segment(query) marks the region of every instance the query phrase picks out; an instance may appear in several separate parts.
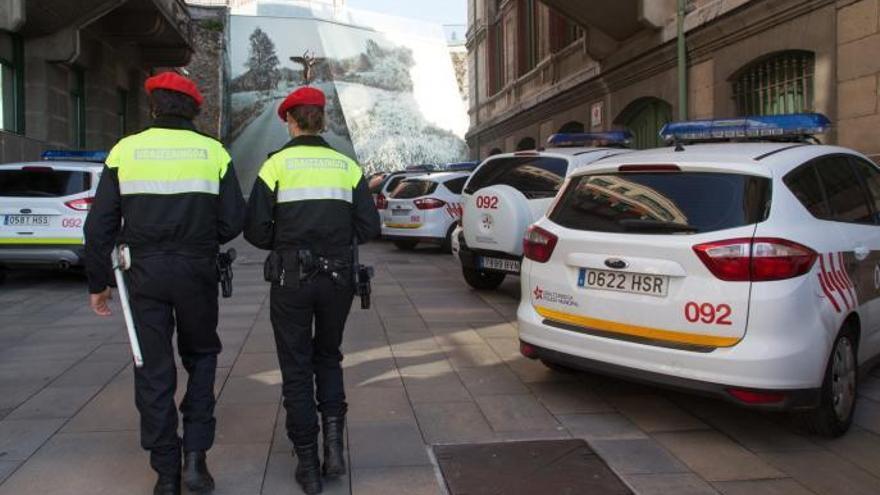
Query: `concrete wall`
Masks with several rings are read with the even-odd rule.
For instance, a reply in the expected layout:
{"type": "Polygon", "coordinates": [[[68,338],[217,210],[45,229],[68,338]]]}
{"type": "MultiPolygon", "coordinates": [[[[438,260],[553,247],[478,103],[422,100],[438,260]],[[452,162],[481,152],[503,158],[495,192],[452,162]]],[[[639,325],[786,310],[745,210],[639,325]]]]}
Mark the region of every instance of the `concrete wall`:
{"type": "Polygon", "coordinates": [[[880,163],[880,108],[877,103],[880,98],[880,0],[863,0],[855,2],[838,2],[837,23],[837,55],[836,94],[838,105],[838,142],[842,145],[859,149],[880,163]]]}
{"type": "Polygon", "coordinates": [[[127,133],[136,132],[149,122],[147,102],[143,94],[143,83],[147,73],[136,65],[137,57],[130,52],[117,50],[84,32],[80,53],[75,66],[47,61],[43,44],[24,39],[24,76],[25,136],[4,132],[0,133],[0,145],[3,149],[0,159],[4,162],[35,160],[44,149],[71,149],[75,144],[73,121],[74,110],[71,93],[76,83],[75,68],[85,72],[86,149],[109,149],[122,135],[119,113],[120,109],[120,90],[127,91],[127,133]]]}

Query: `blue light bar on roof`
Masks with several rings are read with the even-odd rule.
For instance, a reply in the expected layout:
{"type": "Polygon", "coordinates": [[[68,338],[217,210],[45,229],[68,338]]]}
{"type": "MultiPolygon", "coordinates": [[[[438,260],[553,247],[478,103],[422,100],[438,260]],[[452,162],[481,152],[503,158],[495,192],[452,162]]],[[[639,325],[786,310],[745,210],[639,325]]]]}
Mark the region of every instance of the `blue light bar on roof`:
{"type": "Polygon", "coordinates": [[[469,162],[448,163],[444,168],[448,171],[472,171],[479,165],[479,161],[467,161],[469,162]]]}
{"type": "Polygon", "coordinates": [[[41,158],[47,161],[68,161],[89,162],[104,163],[108,155],[107,151],[99,151],[95,150],[89,151],[48,150],[42,153],[41,158]]]}
{"type": "Polygon", "coordinates": [[[578,133],[560,133],[552,135],[547,139],[548,146],[557,147],[578,147],[592,145],[623,145],[628,144],[632,141],[633,137],[632,133],[628,131],[608,131],[606,132],[578,133]]]}
{"type": "Polygon", "coordinates": [[[795,137],[826,133],[832,123],[826,116],[816,113],[802,113],[796,114],[765,116],[754,116],[732,119],[702,120],[667,123],[660,131],[660,137],[668,142],[675,141],[711,141],[731,139],[747,139],[795,137]]]}

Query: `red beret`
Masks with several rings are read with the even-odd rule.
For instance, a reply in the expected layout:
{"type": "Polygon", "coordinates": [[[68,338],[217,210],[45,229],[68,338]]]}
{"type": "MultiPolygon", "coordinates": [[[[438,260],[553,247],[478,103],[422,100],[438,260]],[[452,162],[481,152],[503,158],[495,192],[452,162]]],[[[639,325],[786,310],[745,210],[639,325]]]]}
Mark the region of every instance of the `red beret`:
{"type": "Polygon", "coordinates": [[[278,114],[282,121],[286,121],[287,112],[298,106],[311,105],[318,106],[323,108],[326,104],[326,98],[324,93],[320,90],[316,88],[307,86],[299,88],[288,95],[278,108],[278,114]]]}
{"type": "Polygon", "coordinates": [[[191,97],[200,107],[203,102],[203,98],[194,82],[187,78],[175,72],[165,72],[146,79],[145,85],[146,93],[151,94],[154,89],[162,89],[179,92],[191,97]]]}

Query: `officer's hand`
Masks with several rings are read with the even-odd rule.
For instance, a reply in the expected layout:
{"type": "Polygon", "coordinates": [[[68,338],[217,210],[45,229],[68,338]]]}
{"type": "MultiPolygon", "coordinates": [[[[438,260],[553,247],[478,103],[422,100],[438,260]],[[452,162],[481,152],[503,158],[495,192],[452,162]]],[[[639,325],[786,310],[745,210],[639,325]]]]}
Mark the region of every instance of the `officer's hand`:
{"type": "Polygon", "coordinates": [[[113,315],[108,305],[108,302],[112,297],[110,288],[108,287],[103,292],[96,294],[90,294],[90,306],[96,315],[101,316],[108,316],[113,315]]]}

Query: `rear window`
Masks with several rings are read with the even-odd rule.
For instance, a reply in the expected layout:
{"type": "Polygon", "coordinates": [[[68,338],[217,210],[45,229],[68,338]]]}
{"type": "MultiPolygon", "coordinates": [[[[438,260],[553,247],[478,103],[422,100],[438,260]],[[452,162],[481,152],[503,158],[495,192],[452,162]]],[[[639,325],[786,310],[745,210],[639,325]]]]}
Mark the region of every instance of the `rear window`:
{"type": "Polygon", "coordinates": [[[466,181],[467,181],[467,177],[459,177],[461,178],[452,179],[444,182],[444,186],[448,189],[455,194],[461,194],[466,181]]]}
{"type": "Polygon", "coordinates": [[[89,190],[91,186],[91,176],[89,172],[52,170],[48,168],[35,167],[31,170],[0,170],[0,196],[13,197],[61,197],[80,193],[89,190]]]}
{"type": "Polygon", "coordinates": [[[587,231],[641,234],[689,234],[717,231],[756,223],[765,219],[769,204],[771,183],[769,179],[737,174],[715,173],[646,173],[591,175],[573,178],[548,218],[563,227],[587,231]]]}
{"type": "Polygon", "coordinates": [[[473,174],[464,191],[470,195],[483,188],[495,185],[508,185],[520,191],[528,198],[541,198],[554,197],[563,183],[568,167],[567,161],[562,159],[542,157],[513,157],[493,160],[481,167],[477,172],[473,174]]]}
{"type": "Polygon", "coordinates": [[[417,179],[408,179],[400,181],[398,185],[394,188],[390,194],[390,197],[396,199],[409,199],[416,198],[433,193],[437,188],[438,184],[432,181],[417,179]]]}
{"type": "Polygon", "coordinates": [[[388,192],[392,192],[400,183],[400,182],[406,178],[406,175],[396,175],[391,177],[386,180],[384,187],[380,189],[388,192]]]}

